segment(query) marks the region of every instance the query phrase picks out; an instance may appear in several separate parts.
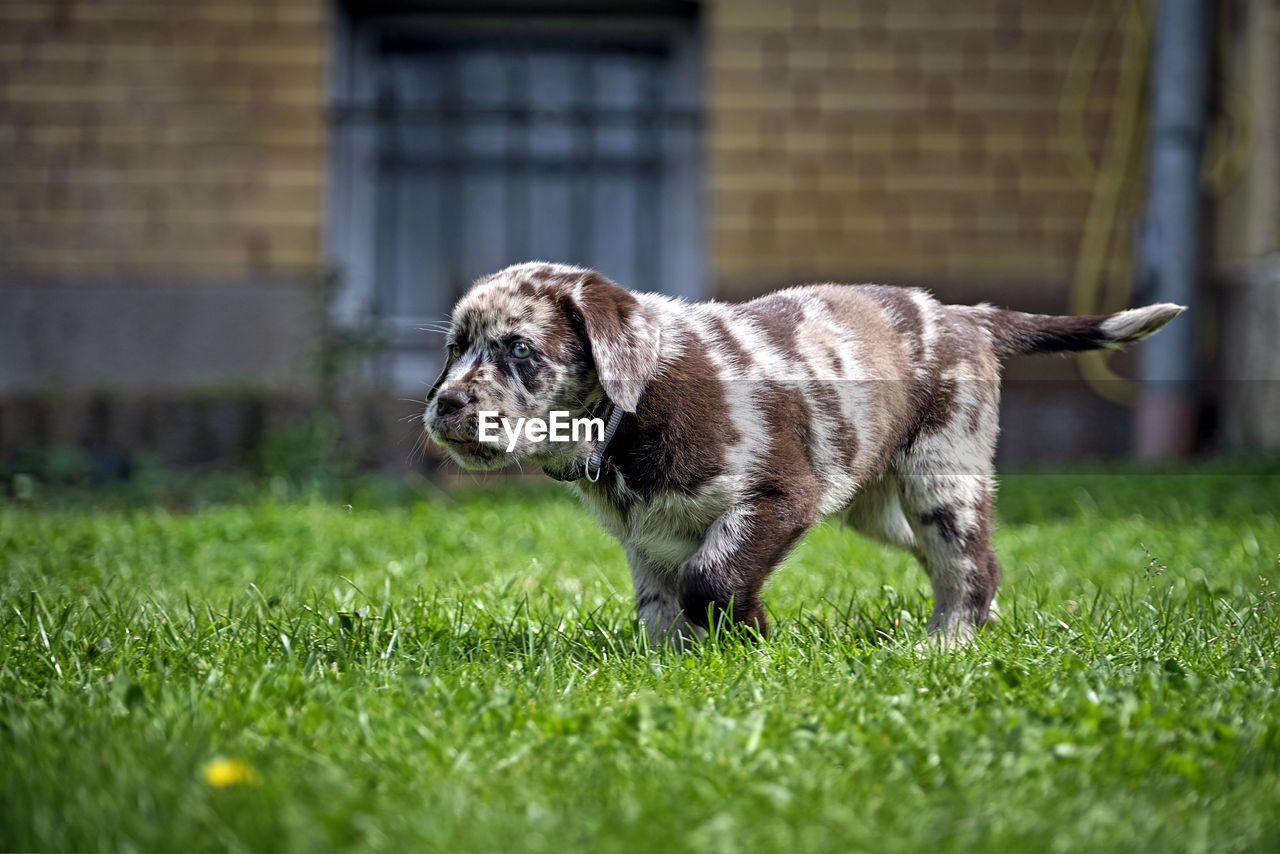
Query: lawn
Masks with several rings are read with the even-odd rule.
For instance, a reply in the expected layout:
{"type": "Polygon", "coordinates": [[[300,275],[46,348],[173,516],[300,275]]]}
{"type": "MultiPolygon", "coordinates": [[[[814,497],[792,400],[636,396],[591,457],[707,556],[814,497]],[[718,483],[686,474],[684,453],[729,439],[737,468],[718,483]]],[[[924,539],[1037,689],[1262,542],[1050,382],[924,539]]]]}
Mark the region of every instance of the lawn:
{"type": "Polygon", "coordinates": [[[0,850],[146,850],[683,851],[1274,851],[1280,848],[1280,566],[1280,464],[1258,460],[1192,467],[1005,477],[995,543],[1005,565],[1000,624],[967,649],[942,654],[917,647],[929,609],[926,580],[911,560],[828,524],[812,532],[767,589],[775,633],[758,647],[724,637],[683,655],[645,649],[633,622],[630,586],[622,552],[560,487],[509,486],[492,479],[452,491],[333,486],[308,492],[282,484],[233,490],[225,497],[143,501],[127,492],[31,490],[0,504],[0,850]]]}

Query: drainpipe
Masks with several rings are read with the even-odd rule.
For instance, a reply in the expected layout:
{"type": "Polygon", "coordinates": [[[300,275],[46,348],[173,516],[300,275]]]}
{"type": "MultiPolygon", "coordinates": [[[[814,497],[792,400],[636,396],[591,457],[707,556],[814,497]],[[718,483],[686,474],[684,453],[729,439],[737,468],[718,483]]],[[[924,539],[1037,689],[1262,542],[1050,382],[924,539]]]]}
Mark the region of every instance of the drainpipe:
{"type": "Polygon", "coordinates": [[[1152,132],[1147,208],[1138,260],[1150,302],[1174,302],[1190,309],[1146,343],[1140,351],[1139,375],[1141,386],[1135,421],[1134,447],[1138,457],[1145,460],[1188,455],[1194,448],[1197,413],[1195,393],[1195,331],[1199,321],[1197,290],[1200,269],[1199,228],[1201,152],[1205,124],[1210,4],[1204,0],[1160,0],[1153,63],[1152,102],[1152,132]]]}

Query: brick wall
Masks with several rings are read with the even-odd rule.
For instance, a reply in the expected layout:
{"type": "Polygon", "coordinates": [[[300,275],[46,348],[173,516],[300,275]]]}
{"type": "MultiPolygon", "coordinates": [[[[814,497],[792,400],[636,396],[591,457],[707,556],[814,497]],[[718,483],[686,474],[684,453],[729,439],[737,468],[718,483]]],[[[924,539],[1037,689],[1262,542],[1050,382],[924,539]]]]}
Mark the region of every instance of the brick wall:
{"type": "MultiPolygon", "coordinates": [[[[162,400],[231,387],[306,396],[316,341],[315,275],[320,267],[327,131],[325,78],[330,59],[329,0],[0,0],[0,399],[26,395],[39,410],[49,395],[120,395],[162,400]]],[[[953,300],[986,298],[1032,310],[1063,310],[1095,190],[1091,166],[1081,167],[1079,141],[1089,161],[1100,162],[1116,132],[1115,96],[1123,66],[1117,4],[999,0],[707,0],[708,252],[717,291],[731,297],[802,279],[873,280],[927,285],[953,300]],[[1062,106],[1077,46],[1092,43],[1098,52],[1087,71],[1080,135],[1063,131],[1062,106]]],[[[1123,451],[1125,417],[1079,384],[1072,361],[1045,360],[1009,366],[1009,397],[1031,442],[1048,404],[1016,390],[1020,379],[1071,404],[1052,420],[1082,444],[1071,453],[1123,451]]],[[[1141,151],[1128,163],[1109,234],[1103,234],[1104,274],[1124,284],[1142,185],[1141,151]]],[[[12,415],[0,411],[0,447],[16,434],[12,415]]],[[[1274,12],[1276,0],[1246,0],[1274,12]]],[[[41,430],[18,430],[35,442],[41,430]]]]}
{"type": "Polygon", "coordinates": [[[314,270],[319,262],[325,151],[324,77],[328,45],[326,0],[0,0],[0,276],[229,278],[287,275],[314,270]]]}
{"type": "Polygon", "coordinates": [[[1280,69],[1280,4],[1277,0],[1234,0],[1223,4],[1222,25],[1226,36],[1215,82],[1225,119],[1221,124],[1228,133],[1210,140],[1229,139],[1231,146],[1210,146],[1211,153],[1224,157],[1226,178],[1211,187],[1209,240],[1206,248],[1212,267],[1231,276],[1239,276],[1241,266],[1280,250],[1280,85],[1276,84],[1280,69]],[[1221,148],[1235,148],[1243,131],[1247,157],[1237,158],[1234,151],[1222,152],[1221,148]]]}
{"type": "Polygon", "coordinates": [[[329,46],[327,0],[0,0],[0,395],[176,392],[232,386],[296,391],[309,380],[314,344],[326,156],[326,78],[329,46]]]}
{"type": "MultiPolygon", "coordinates": [[[[842,0],[728,0],[713,5],[709,19],[710,180],[714,273],[719,291],[750,291],[782,281],[813,278],[872,279],[964,289],[963,285],[1053,293],[1059,309],[1073,269],[1093,188],[1090,178],[1072,169],[1060,121],[1061,100],[1071,58],[1092,4],[1087,0],[1065,0],[1051,4],[991,0],[957,3],[916,0],[849,2],[842,0]]],[[[1118,26],[1103,20],[1081,136],[1096,162],[1111,128],[1111,102],[1119,72],[1118,26]]],[[[1128,262],[1131,220],[1118,220],[1111,269],[1128,262]]]]}
{"type": "Polygon", "coordinates": [[[1228,162],[1230,175],[1215,194],[1211,214],[1212,238],[1207,254],[1217,286],[1214,333],[1208,343],[1218,365],[1214,390],[1219,400],[1226,443],[1230,446],[1280,448],[1280,349],[1276,345],[1276,330],[1280,320],[1280,3],[1275,0],[1235,0],[1227,5],[1226,31],[1229,47],[1221,67],[1221,86],[1233,129],[1250,128],[1248,158],[1237,164],[1228,162]]]}

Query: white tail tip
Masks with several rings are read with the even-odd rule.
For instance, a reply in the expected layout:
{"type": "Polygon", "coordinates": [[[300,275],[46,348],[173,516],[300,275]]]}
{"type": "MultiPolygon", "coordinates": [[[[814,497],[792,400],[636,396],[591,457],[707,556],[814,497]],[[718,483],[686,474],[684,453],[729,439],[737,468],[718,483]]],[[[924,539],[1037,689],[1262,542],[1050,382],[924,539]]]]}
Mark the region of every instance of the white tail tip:
{"type": "Polygon", "coordinates": [[[1100,327],[1101,332],[1114,344],[1123,344],[1139,340],[1152,334],[1187,309],[1183,306],[1170,303],[1160,303],[1116,313],[1103,322],[1100,327]]]}

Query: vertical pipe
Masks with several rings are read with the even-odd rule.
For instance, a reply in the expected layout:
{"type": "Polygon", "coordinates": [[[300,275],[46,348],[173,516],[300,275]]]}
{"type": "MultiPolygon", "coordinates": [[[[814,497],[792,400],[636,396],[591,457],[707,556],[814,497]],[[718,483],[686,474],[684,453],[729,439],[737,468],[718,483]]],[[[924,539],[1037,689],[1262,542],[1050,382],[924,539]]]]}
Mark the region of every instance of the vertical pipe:
{"type": "Polygon", "coordinates": [[[1199,195],[1200,159],[1205,120],[1210,5],[1204,0],[1160,0],[1153,63],[1152,104],[1152,142],[1146,223],[1141,254],[1147,274],[1153,280],[1152,301],[1179,303],[1190,308],[1186,315],[1143,345],[1140,355],[1141,392],[1135,422],[1135,451],[1143,459],[1186,455],[1193,450],[1197,412],[1194,391],[1195,369],[1195,332],[1198,322],[1197,293],[1200,265],[1199,236],[1199,195]]]}

